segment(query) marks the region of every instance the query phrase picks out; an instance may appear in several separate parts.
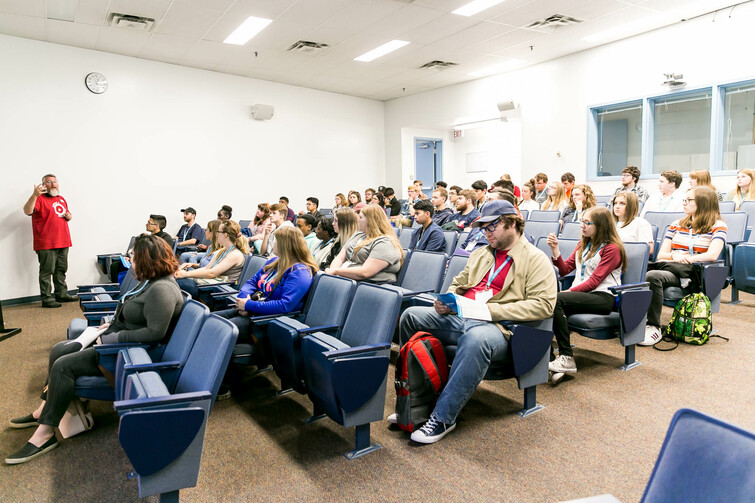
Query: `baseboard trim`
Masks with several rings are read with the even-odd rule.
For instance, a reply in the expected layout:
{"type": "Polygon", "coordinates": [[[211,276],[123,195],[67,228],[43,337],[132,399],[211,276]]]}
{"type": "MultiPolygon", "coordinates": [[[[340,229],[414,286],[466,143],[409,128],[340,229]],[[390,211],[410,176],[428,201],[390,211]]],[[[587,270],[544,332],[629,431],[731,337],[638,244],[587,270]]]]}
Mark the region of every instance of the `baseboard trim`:
{"type": "MultiPolygon", "coordinates": [[[[37,302],[41,302],[41,295],[35,295],[33,296],[21,297],[17,298],[7,299],[2,299],[1,301],[3,306],[8,307],[19,305],[23,305],[37,302]]],[[[69,290],[69,295],[77,295],[78,289],[69,290]]]]}

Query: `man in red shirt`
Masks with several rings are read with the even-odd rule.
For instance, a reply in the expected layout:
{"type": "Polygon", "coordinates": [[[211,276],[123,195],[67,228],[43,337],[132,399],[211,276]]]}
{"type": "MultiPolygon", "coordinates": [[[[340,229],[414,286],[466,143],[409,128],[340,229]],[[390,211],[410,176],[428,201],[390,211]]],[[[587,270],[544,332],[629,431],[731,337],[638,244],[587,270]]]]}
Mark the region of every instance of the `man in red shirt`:
{"type": "Polygon", "coordinates": [[[77,301],[78,297],[69,295],[66,282],[68,248],[72,245],[68,224],[72,217],[67,202],[59,193],[59,186],[55,175],[49,174],[43,177],[42,184],[34,187],[33,193],[23,208],[24,213],[32,217],[33,245],[39,261],[39,282],[42,307],[49,308],[61,307],[60,302],[70,302],[77,301]],[[53,297],[50,279],[51,275],[55,293],[53,297]]]}

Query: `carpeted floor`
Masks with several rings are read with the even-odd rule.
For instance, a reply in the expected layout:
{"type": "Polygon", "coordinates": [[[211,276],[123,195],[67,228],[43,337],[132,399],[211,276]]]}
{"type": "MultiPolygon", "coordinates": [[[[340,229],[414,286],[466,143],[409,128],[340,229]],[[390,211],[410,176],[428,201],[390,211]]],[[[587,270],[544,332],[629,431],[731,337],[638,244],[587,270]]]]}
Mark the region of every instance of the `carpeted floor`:
{"type": "MultiPolygon", "coordinates": [[[[623,350],[617,341],[596,341],[574,336],[578,374],[555,387],[538,386],[538,401],[547,408],[523,420],[515,415],[523,399],[514,381],[483,382],[461,414],[456,430],[434,446],[419,446],[410,442],[406,433],[389,428],[387,421],[372,424],[372,435],[384,449],[350,462],[341,455],[352,448],[353,433],[326,419],[308,426],[302,423],[312,410],[307,397],[294,394],[275,397],[278,380],[272,372],[249,377],[233,399],[217,403],[209,422],[198,487],[181,491],[183,501],[488,501],[560,501],[609,492],[624,502],[639,501],[674,411],[682,407],[693,407],[749,429],[755,429],[753,332],[755,296],[742,294],[743,303],[733,306],[724,304],[714,319],[715,329],[732,340],[713,339],[703,347],[683,345],[668,353],[638,347],[637,356],[642,365],[626,373],[615,369],[623,361],[623,350]]],[[[93,402],[96,429],[63,442],[55,451],[20,467],[0,465],[0,502],[53,501],[97,502],[138,500],[136,481],[126,479],[131,467],[117,440],[117,418],[110,403],[93,402]]],[[[50,346],[62,338],[69,320],[81,314],[75,303],[50,311],[33,304],[5,309],[6,326],[23,327],[23,333],[0,343],[0,419],[5,426],[8,419],[30,412],[37,404],[50,346]]],[[[0,453],[3,457],[21,447],[33,431],[0,426],[0,453]]],[[[389,385],[385,414],[391,413],[396,395],[389,385]]],[[[664,310],[664,322],[672,310],[664,310]]]]}

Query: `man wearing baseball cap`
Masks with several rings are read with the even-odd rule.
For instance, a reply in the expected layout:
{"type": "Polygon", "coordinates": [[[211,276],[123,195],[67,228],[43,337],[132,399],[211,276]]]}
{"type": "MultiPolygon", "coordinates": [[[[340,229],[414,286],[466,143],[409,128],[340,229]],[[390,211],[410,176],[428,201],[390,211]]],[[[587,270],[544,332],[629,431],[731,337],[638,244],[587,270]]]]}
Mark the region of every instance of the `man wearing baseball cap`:
{"type": "MultiPolygon", "coordinates": [[[[499,322],[508,321],[534,321],[552,317],[557,295],[556,277],[548,257],[534,246],[523,236],[524,222],[511,202],[495,199],[485,204],[481,217],[471,225],[481,228],[490,244],[472,252],[462,273],[455,277],[447,291],[487,305],[492,321],[463,318],[451,312],[448,306],[436,300],[433,307],[411,307],[404,312],[400,321],[400,341],[403,346],[417,331],[428,331],[446,344],[457,343],[457,351],[450,370],[448,383],[441,393],[429,420],[410,436],[413,441],[421,443],[434,443],[455,428],[457,416],[484,377],[491,362],[505,359],[510,350],[508,339],[510,332],[499,322]]],[[[387,420],[395,422],[397,416],[393,415],[387,420]]]]}
{"type": "Polygon", "coordinates": [[[185,207],[187,208],[179,210],[183,213],[183,218],[185,223],[179,230],[176,236],[177,245],[176,246],[176,254],[180,256],[181,253],[188,251],[194,251],[197,244],[201,242],[204,236],[204,232],[200,225],[196,223],[196,210],[190,206],[185,207]]]}

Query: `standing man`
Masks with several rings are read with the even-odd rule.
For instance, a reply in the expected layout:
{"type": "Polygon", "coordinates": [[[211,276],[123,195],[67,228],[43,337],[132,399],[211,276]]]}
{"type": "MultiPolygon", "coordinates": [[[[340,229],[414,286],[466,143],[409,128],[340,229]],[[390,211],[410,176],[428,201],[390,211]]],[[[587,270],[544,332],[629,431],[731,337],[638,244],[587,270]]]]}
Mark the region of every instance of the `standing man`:
{"type": "Polygon", "coordinates": [[[24,213],[32,217],[33,245],[39,261],[39,280],[41,301],[44,308],[56,308],[61,306],[61,302],[68,302],[77,301],[78,297],[69,295],[66,283],[68,249],[72,246],[68,223],[72,218],[67,202],[59,193],[59,187],[56,175],[48,174],[43,177],[40,185],[34,187],[33,193],[26,203],[23,208],[24,213]],[[50,279],[51,275],[55,293],[53,297],[50,279]]]}
{"type": "Polygon", "coordinates": [[[622,170],[621,187],[617,188],[613,195],[615,195],[625,191],[633,192],[638,198],[639,202],[645,203],[649,196],[645,189],[637,185],[641,174],[640,169],[634,166],[629,166],[622,170]]]}
{"type": "Polygon", "coordinates": [[[179,257],[183,252],[190,251],[196,251],[195,248],[202,240],[205,234],[200,225],[196,223],[196,210],[192,207],[188,206],[187,208],[181,210],[185,224],[179,230],[176,237],[176,253],[179,257]]]}
{"type": "Polygon", "coordinates": [[[548,176],[542,172],[535,175],[535,184],[536,192],[534,198],[537,203],[541,205],[546,201],[547,197],[547,192],[548,176]]]}

